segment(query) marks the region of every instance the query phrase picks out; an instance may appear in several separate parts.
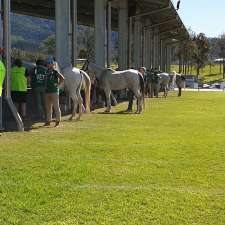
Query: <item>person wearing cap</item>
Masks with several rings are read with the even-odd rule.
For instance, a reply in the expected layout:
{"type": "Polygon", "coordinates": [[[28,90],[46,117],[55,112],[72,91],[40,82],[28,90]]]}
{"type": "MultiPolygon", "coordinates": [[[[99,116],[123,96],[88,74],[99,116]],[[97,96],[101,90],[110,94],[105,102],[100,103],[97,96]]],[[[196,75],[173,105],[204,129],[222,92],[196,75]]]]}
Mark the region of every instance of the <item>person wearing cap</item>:
{"type": "Polygon", "coordinates": [[[32,92],[34,101],[36,112],[36,119],[41,120],[45,118],[45,90],[47,73],[48,69],[43,65],[45,64],[44,60],[40,59],[39,58],[36,62],[36,67],[31,70],[29,74],[29,79],[30,77],[32,92]]]}
{"type": "MultiPolygon", "coordinates": [[[[132,112],[133,102],[134,98],[134,94],[130,89],[128,92],[128,99],[129,101],[127,110],[124,112],[132,112]]],[[[145,67],[141,67],[139,70],[139,71],[144,78],[146,75],[146,68],[145,67]]]]}
{"type": "Polygon", "coordinates": [[[26,112],[27,92],[27,82],[28,72],[26,68],[22,65],[22,61],[19,59],[15,59],[14,64],[11,70],[11,96],[14,103],[17,108],[18,111],[23,119],[26,119],[26,112]]]}
{"type": "Polygon", "coordinates": [[[61,113],[59,103],[59,87],[64,81],[64,76],[56,70],[56,62],[53,60],[55,59],[48,58],[46,61],[47,68],[48,68],[46,80],[45,97],[46,95],[46,121],[45,126],[49,126],[52,120],[52,109],[54,109],[54,111],[56,118],[55,126],[58,126],[61,120],[61,113]]]}

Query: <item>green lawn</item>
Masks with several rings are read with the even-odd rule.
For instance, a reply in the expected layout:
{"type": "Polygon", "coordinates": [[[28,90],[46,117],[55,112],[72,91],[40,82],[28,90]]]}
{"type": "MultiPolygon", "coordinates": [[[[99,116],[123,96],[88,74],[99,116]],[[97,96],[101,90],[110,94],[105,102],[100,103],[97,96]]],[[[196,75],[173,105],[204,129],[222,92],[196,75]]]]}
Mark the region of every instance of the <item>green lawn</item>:
{"type": "MultiPolygon", "coordinates": [[[[210,70],[210,66],[208,65],[207,65],[202,69],[200,70],[200,74],[199,78],[200,82],[205,83],[211,84],[212,83],[224,81],[225,79],[223,79],[223,75],[220,71],[220,65],[212,65],[210,70]]],[[[179,66],[177,65],[172,65],[171,67],[171,71],[175,71],[174,70],[178,72],[179,70],[179,66]]],[[[192,75],[196,75],[197,73],[196,68],[193,67],[192,70],[193,71],[189,73],[192,75]]]]}
{"type": "Polygon", "coordinates": [[[60,128],[39,128],[36,124],[34,131],[22,133],[4,133],[0,138],[0,224],[40,225],[72,225],[76,224],[103,225],[140,225],[144,224],[187,225],[210,225],[225,224],[225,99],[225,93],[197,93],[185,93],[182,98],[175,97],[175,93],[171,93],[167,99],[162,98],[158,99],[147,100],[146,112],[141,115],[116,113],[126,108],[126,104],[122,104],[113,109],[115,113],[107,115],[96,112],[84,116],[80,122],[64,122],[60,128]]]}

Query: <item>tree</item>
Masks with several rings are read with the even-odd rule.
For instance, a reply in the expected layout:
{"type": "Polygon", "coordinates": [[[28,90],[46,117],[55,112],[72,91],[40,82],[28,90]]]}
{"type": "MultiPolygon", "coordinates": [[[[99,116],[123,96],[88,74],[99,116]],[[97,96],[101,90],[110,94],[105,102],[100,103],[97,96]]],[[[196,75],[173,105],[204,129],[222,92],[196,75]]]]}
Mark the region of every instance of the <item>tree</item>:
{"type": "Polygon", "coordinates": [[[197,71],[197,77],[198,77],[200,73],[200,69],[204,67],[205,63],[208,61],[208,57],[210,49],[209,41],[205,35],[206,34],[200,33],[193,39],[196,45],[196,51],[193,57],[196,65],[197,71]]]}
{"type": "Polygon", "coordinates": [[[218,40],[217,43],[217,45],[219,49],[219,57],[223,59],[223,79],[225,79],[225,34],[222,34],[218,40]]]}
{"type": "Polygon", "coordinates": [[[196,43],[191,39],[187,39],[180,43],[179,47],[178,48],[177,55],[179,59],[179,72],[180,74],[183,71],[186,75],[187,71],[187,67],[188,65],[188,68],[192,61],[197,49],[196,43]]]}
{"type": "Polygon", "coordinates": [[[79,50],[78,48],[79,53],[79,57],[83,58],[87,58],[91,60],[94,60],[94,54],[95,56],[94,48],[95,44],[94,43],[94,29],[93,29],[89,27],[83,27],[82,32],[79,32],[78,35],[78,42],[79,50]]]}
{"type": "Polygon", "coordinates": [[[55,37],[56,36],[52,35],[50,36],[46,39],[43,42],[41,46],[41,49],[44,54],[51,55],[55,55],[56,51],[56,42],[55,37]]]}
{"type": "Polygon", "coordinates": [[[78,57],[82,59],[84,59],[88,58],[88,54],[86,49],[80,49],[79,54],[79,56],[78,57]]]}

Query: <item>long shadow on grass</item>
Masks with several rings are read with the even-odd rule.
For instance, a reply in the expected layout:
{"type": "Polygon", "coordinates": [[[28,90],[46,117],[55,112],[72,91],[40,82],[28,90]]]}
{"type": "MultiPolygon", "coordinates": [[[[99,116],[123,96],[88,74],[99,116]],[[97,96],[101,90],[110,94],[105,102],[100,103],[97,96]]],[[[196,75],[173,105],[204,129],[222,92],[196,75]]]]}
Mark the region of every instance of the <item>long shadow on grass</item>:
{"type": "Polygon", "coordinates": [[[117,112],[98,112],[97,114],[112,115],[128,115],[137,114],[134,112],[129,112],[123,111],[119,111],[117,112]]]}

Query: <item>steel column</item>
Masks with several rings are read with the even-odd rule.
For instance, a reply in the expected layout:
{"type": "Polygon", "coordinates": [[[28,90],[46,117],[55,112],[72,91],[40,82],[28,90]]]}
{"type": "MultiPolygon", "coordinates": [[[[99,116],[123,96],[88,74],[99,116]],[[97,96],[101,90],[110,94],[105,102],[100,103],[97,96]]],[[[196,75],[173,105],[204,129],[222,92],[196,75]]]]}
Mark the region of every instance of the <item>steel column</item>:
{"type": "Polygon", "coordinates": [[[119,3],[119,68],[120,70],[124,70],[127,69],[128,65],[128,0],[120,0],[119,3]]]}
{"type": "Polygon", "coordinates": [[[153,67],[159,69],[160,63],[160,45],[159,32],[158,28],[155,28],[154,30],[153,45],[154,45],[153,48],[154,49],[153,52],[154,52],[153,55],[153,67]]]}
{"type": "Polygon", "coordinates": [[[95,63],[100,66],[103,67],[105,67],[105,46],[106,32],[105,34],[106,26],[106,9],[105,0],[95,0],[95,63]]]}
{"type": "MultiPolygon", "coordinates": [[[[144,47],[144,54],[143,65],[148,69],[152,68],[151,67],[151,30],[149,29],[145,29],[144,27],[145,32],[144,33],[144,44],[143,49],[144,47]]],[[[149,24],[150,22],[149,20],[145,23],[149,24]]]]}
{"type": "Polygon", "coordinates": [[[67,67],[71,65],[71,52],[70,45],[71,41],[70,34],[71,18],[70,9],[70,0],[63,0],[65,1],[59,0],[55,0],[55,11],[56,31],[56,58],[58,62],[60,67],[63,68],[67,67]]]}
{"type": "Polygon", "coordinates": [[[134,24],[134,65],[135,69],[138,69],[141,65],[141,59],[142,43],[142,24],[140,19],[138,18],[136,18],[134,24]]]}
{"type": "Polygon", "coordinates": [[[108,2],[107,13],[107,67],[110,68],[111,66],[111,59],[112,55],[111,57],[112,49],[112,35],[111,20],[111,2],[108,2]]]}
{"type": "Polygon", "coordinates": [[[71,0],[72,2],[71,1],[72,7],[71,6],[72,11],[71,13],[72,21],[72,65],[75,66],[76,66],[77,62],[76,63],[77,55],[77,0],[71,0]]]}
{"type": "Polygon", "coordinates": [[[10,19],[11,5],[11,1],[9,0],[4,0],[3,3],[3,10],[4,14],[3,19],[3,32],[4,30],[3,38],[4,46],[5,60],[6,70],[5,89],[5,98],[9,107],[12,112],[14,118],[15,118],[17,125],[18,131],[24,131],[24,125],[22,120],[15,106],[12,101],[11,96],[11,26],[10,19]]]}
{"type": "MultiPolygon", "coordinates": [[[[3,44],[3,34],[2,19],[2,11],[3,13],[2,8],[2,1],[0,0],[0,48],[2,48],[3,44]]],[[[0,97],[0,131],[3,130],[3,126],[2,115],[2,97],[0,97]]],[[[1,56],[0,54],[0,58],[1,60],[1,56]]]]}

